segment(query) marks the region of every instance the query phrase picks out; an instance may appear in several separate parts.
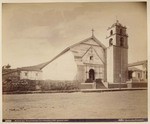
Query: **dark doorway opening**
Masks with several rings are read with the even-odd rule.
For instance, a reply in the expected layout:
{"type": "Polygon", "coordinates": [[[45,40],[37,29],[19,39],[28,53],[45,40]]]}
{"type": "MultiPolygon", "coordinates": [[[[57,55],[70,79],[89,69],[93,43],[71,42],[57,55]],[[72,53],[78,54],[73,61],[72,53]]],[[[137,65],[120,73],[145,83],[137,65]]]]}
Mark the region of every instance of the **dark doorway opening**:
{"type": "Polygon", "coordinates": [[[89,79],[92,81],[96,80],[95,79],[95,73],[94,69],[90,69],[89,72],[89,79]]]}
{"type": "Polygon", "coordinates": [[[133,71],[128,71],[128,78],[129,80],[132,79],[132,75],[133,71]]]}

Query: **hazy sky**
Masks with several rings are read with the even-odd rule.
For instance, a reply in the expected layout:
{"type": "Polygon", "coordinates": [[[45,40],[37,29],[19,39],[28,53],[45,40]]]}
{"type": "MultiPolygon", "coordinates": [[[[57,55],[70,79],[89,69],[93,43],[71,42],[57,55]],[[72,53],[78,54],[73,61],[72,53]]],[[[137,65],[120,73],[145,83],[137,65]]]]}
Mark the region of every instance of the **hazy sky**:
{"type": "Polygon", "coordinates": [[[94,33],[97,39],[98,39],[106,46],[108,46],[108,41],[104,38],[106,38],[107,28],[115,22],[117,18],[121,24],[127,26],[127,32],[129,36],[128,41],[129,46],[128,53],[128,57],[129,63],[133,62],[147,59],[147,31],[146,4],[138,2],[132,3],[104,3],[98,2],[100,3],[56,3],[34,4],[3,4],[2,9],[2,56],[2,66],[9,63],[13,68],[17,67],[28,66],[42,63],[47,61],[51,59],[60,52],[67,47],[71,45],[87,38],[91,36],[91,31],[92,27],[95,31],[94,33]]]}

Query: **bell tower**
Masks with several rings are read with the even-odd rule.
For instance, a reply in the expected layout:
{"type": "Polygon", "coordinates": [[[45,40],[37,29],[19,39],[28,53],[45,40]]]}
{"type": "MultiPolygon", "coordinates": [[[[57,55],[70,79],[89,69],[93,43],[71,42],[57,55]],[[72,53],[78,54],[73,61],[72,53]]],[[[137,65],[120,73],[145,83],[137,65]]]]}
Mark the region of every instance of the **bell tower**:
{"type": "Polygon", "coordinates": [[[112,26],[107,29],[107,36],[106,38],[109,43],[109,47],[107,49],[107,82],[110,83],[125,83],[127,81],[128,67],[128,36],[126,32],[126,27],[119,23],[118,19],[112,26]]]}

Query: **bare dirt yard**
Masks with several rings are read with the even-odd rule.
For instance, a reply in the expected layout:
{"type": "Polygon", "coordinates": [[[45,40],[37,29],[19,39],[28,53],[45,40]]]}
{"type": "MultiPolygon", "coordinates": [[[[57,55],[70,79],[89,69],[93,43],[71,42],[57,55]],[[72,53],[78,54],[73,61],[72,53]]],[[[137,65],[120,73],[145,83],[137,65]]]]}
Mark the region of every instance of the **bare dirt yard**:
{"type": "Polygon", "coordinates": [[[80,92],[70,93],[58,93],[32,94],[25,94],[3,95],[3,119],[103,119],[124,118],[147,118],[148,107],[147,106],[147,90],[138,90],[134,91],[127,91],[105,92],[100,92],[84,93],[80,92]]]}

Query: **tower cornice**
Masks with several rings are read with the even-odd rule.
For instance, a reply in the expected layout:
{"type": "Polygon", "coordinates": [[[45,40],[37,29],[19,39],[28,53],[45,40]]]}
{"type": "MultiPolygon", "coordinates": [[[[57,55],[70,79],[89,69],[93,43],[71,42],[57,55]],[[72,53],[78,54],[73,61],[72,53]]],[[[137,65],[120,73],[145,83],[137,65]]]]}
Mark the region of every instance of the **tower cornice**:
{"type": "Polygon", "coordinates": [[[124,37],[128,37],[127,33],[126,35],[122,35],[118,33],[115,33],[109,36],[106,36],[106,39],[112,37],[110,36],[119,35],[124,37]]]}
{"type": "Polygon", "coordinates": [[[107,28],[107,31],[115,27],[121,27],[125,29],[128,29],[126,28],[128,27],[124,26],[119,25],[121,26],[117,25],[112,25],[112,26],[107,28]]]}

